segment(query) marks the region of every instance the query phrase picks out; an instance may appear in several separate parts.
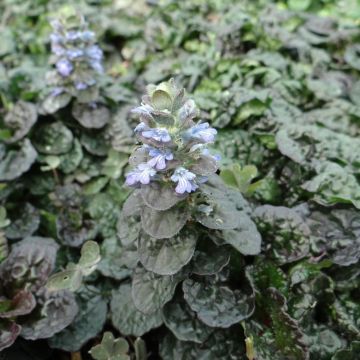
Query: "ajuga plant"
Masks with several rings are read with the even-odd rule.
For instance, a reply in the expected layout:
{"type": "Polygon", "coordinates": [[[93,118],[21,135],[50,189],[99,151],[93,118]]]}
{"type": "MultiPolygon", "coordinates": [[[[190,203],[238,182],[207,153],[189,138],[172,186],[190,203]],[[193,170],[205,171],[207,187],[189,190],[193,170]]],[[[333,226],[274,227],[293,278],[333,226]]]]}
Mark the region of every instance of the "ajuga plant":
{"type": "Polygon", "coordinates": [[[126,175],[126,184],[134,189],[125,202],[119,222],[119,236],[125,251],[136,252],[139,263],[135,266],[131,284],[123,283],[113,294],[111,303],[113,324],[121,333],[139,336],[147,331],[164,323],[173,335],[167,335],[162,345],[161,354],[164,359],[173,359],[174,341],[195,341],[195,348],[191,351],[198,351],[201,346],[212,347],[215,342],[219,343],[213,353],[229,352],[233,355],[244,350],[236,347],[229,336],[227,346],[219,340],[224,336],[228,328],[251,316],[254,310],[255,300],[253,287],[245,273],[241,270],[230,276],[230,270],[236,261],[242,263],[242,255],[254,255],[260,252],[261,237],[249,215],[249,205],[238,191],[228,188],[217,174],[219,157],[211,152],[210,145],[214,142],[217,131],[207,123],[196,119],[199,113],[194,101],[186,96],[184,89],[179,88],[171,81],[149,86],[140,106],[133,110],[140,120],[134,130],[140,144],[130,157],[129,162],[132,168],[126,175]]]}
{"type": "Polygon", "coordinates": [[[62,330],[72,322],[77,314],[78,308],[74,295],[67,290],[49,291],[45,286],[47,280],[55,265],[56,256],[59,246],[53,239],[30,236],[14,245],[9,255],[0,265],[0,276],[1,280],[0,291],[0,351],[12,345],[18,336],[31,340],[49,338],[62,330]]]}
{"type": "MultiPolygon", "coordinates": [[[[50,35],[52,56],[50,58],[50,65],[54,68],[47,75],[47,82],[48,86],[46,94],[40,110],[46,114],[53,113],[69,104],[72,98],[77,99],[73,110],[73,116],[83,125],[91,112],[97,110],[100,99],[99,88],[99,75],[103,73],[103,64],[102,66],[103,53],[102,49],[96,44],[96,36],[94,32],[90,30],[85,18],[74,11],[70,9],[67,14],[51,21],[53,31],[50,35]]],[[[96,113],[97,117],[105,117],[102,113],[96,113]]],[[[104,107],[101,112],[107,111],[104,107]]],[[[92,127],[102,127],[96,125],[92,127]]]]}

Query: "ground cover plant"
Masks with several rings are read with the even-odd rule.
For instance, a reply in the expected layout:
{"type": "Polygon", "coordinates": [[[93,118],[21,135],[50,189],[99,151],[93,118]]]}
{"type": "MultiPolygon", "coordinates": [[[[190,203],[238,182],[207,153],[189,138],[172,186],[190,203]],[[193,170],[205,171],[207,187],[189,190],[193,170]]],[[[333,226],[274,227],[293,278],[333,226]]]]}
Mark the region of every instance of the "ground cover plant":
{"type": "Polygon", "coordinates": [[[360,50],[359,5],[357,1],[314,0],[252,1],[193,0],[175,1],[82,0],[75,4],[57,0],[3,0],[0,4],[0,332],[0,359],[76,359],[115,360],[136,359],[351,360],[360,358],[360,295],[359,291],[360,223],[360,50]]]}

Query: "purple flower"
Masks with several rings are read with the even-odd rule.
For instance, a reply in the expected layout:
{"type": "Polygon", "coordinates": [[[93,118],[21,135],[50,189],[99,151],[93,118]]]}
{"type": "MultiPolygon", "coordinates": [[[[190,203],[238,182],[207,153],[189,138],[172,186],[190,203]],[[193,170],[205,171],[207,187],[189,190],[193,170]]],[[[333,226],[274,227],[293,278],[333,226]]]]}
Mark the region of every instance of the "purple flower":
{"type": "Polygon", "coordinates": [[[95,33],[93,31],[85,30],[87,31],[83,31],[81,35],[81,39],[84,41],[89,42],[94,40],[95,38],[95,33]]]}
{"type": "Polygon", "coordinates": [[[67,57],[72,60],[80,57],[84,55],[84,51],[80,49],[69,49],[71,50],[67,50],[66,53],[67,57]]]}
{"type": "Polygon", "coordinates": [[[142,136],[146,138],[155,140],[159,142],[163,142],[165,143],[171,141],[171,138],[166,128],[150,128],[150,129],[142,131],[142,136]]]}
{"type": "Polygon", "coordinates": [[[73,31],[68,31],[65,36],[66,36],[66,40],[69,41],[75,41],[81,38],[82,37],[82,33],[81,31],[77,31],[71,30],[73,31]]]}
{"type": "Polygon", "coordinates": [[[103,67],[100,61],[96,60],[91,60],[90,59],[89,64],[96,72],[101,73],[103,72],[103,67]]]}
{"type": "Polygon", "coordinates": [[[216,129],[210,127],[209,123],[205,122],[207,123],[202,123],[195,125],[187,130],[184,134],[184,138],[187,140],[192,139],[197,139],[205,143],[215,142],[214,141],[217,133],[216,129]]]}
{"type": "Polygon", "coordinates": [[[71,73],[73,70],[73,66],[71,62],[67,59],[64,58],[59,60],[56,63],[56,67],[59,74],[64,77],[68,77],[71,73]]]}
{"type": "Polygon", "coordinates": [[[83,82],[76,82],[75,84],[75,88],[78,90],[83,90],[87,89],[89,85],[87,83],[83,82]]]}
{"type": "Polygon", "coordinates": [[[140,163],[133,171],[129,172],[126,176],[126,183],[129,187],[130,186],[134,185],[140,182],[142,184],[149,184],[151,179],[156,173],[156,171],[149,165],[145,163],[140,163]]]}
{"type": "Polygon", "coordinates": [[[166,168],[166,161],[169,161],[174,159],[173,155],[170,150],[166,149],[163,149],[165,150],[149,147],[149,155],[153,158],[148,161],[149,165],[156,168],[158,170],[162,170],[166,168]]]}
{"type": "Polygon", "coordinates": [[[56,87],[52,90],[51,95],[52,97],[56,97],[63,93],[64,92],[64,88],[58,87],[56,87]]]}
{"type": "Polygon", "coordinates": [[[98,45],[91,45],[93,46],[89,46],[85,51],[86,51],[86,54],[89,58],[100,61],[101,59],[102,61],[103,53],[103,52],[98,45]]]}
{"type": "Polygon", "coordinates": [[[171,176],[171,180],[178,183],[175,189],[175,191],[179,194],[184,194],[182,193],[187,192],[189,193],[196,190],[198,187],[194,180],[195,180],[196,176],[195,174],[189,171],[182,167],[178,167],[175,171],[173,175],[171,176]]]}
{"type": "Polygon", "coordinates": [[[207,156],[211,157],[212,158],[216,161],[219,162],[221,159],[221,155],[219,154],[214,154],[214,155],[208,150],[210,149],[205,148],[203,150],[202,148],[201,154],[207,156]]]}
{"type": "Polygon", "coordinates": [[[135,133],[144,131],[145,129],[149,129],[149,128],[144,122],[140,122],[134,129],[134,131],[135,133]]]}

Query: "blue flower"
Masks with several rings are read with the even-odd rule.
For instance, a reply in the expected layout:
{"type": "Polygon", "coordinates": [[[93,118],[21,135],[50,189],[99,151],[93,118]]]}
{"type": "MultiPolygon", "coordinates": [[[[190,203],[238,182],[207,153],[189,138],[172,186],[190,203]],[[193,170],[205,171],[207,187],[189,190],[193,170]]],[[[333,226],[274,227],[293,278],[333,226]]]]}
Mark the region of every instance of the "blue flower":
{"type": "Polygon", "coordinates": [[[56,67],[59,74],[64,77],[68,77],[71,73],[73,70],[73,66],[71,62],[67,59],[63,58],[56,62],[56,67]]]}
{"type": "Polygon", "coordinates": [[[86,50],[86,54],[89,58],[100,61],[103,57],[103,52],[99,46],[97,45],[91,45],[93,46],[89,46],[86,50]]]}
{"type": "Polygon", "coordinates": [[[76,82],[75,84],[75,88],[78,90],[83,90],[87,89],[89,85],[87,83],[83,82],[76,82]]]}
{"type": "Polygon", "coordinates": [[[156,168],[158,170],[162,170],[166,168],[166,161],[169,161],[174,159],[173,155],[169,149],[160,149],[149,147],[148,146],[149,151],[149,155],[153,158],[148,161],[149,165],[156,168]]]}
{"type": "Polygon", "coordinates": [[[77,31],[71,30],[73,31],[69,31],[65,34],[66,40],[71,42],[81,39],[82,35],[82,33],[81,31],[77,31]]]}
{"type": "Polygon", "coordinates": [[[150,128],[147,130],[142,131],[142,136],[146,138],[156,140],[156,141],[165,143],[171,141],[171,138],[169,134],[167,129],[163,128],[150,128]]]}
{"type": "Polygon", "coordinates": [[[145,129],[149,129],[149,128],[144,122],[140,122],[134,129],[134,131],[135,133],[144,131],[145,129]]]}
{"type": "Polygon", "coordinates": [[[80,49],[69,49],[71,50],[67,50],[66,53],[67,57],[72,60],[80,57],[84,55],[84,51],[80,49]]]}
{"type": "Polygon", "coordinates": [[[205,143],[209,143],[214,142],[217,133],[216,129],[210,127],[209,123],[205,122],[207,123],[202,123],[195,125],[187,130],[183,135],[186,141],[187,140],[192,139],[196,139],[201,141],[205,143]]]}
{"type": "Polygon", "coordinates": [[[175,191],[179,194],[184,194],[182,193],[187,192],[189,193],[196,190],[198,186],[195,182],[196,175],[182,167],[178,167],[175,171],[173,175],[171,176],[171,180],[178,183],[175,189],[175,191]]]}
{"type": "Polygon", "coordinates": [[[56,97],[63,93],[64,92],[64,88],[58,87],[56,87],[52,90],[51,95],[52,97],[56,97]]]}
{"type": "Polygon", "coordinates": [[[84,41],[88,42],[96,40],[95,39],[95,33],[93,31],[85,30],[87,31],[83,31],[81,35],[81,39],[84,41]]]}
{"type": "Polygon", "coordinates": [[[134,185],[138,183],[145,184],[145,185],[150,183],[151,178],[156,174],[156,171],[149,165],[145,163],[141,163],[133,170],[126,175],[126,184],[130,186],[134,185]]]}

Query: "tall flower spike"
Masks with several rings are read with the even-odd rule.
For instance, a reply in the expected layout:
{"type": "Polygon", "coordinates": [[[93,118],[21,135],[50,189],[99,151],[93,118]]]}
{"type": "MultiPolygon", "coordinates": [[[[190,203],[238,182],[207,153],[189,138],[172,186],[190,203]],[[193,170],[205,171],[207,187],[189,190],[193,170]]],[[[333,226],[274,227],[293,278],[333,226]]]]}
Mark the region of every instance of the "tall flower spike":
{"type": "Polygon", "coordinates": [[[174,194],[188,194],[197,190],[200,184],[206,181],[207,177],[217,170],[217,157],[210,154],[206,145],[214,141],[217,131],[207,123],[195,123],[193,120],[198,113],[195,102],[186,98],[184,89],[177,88],[172,80],[156,85],[149,85],[147,94],[143,98],[140,106],[131,111],[139,117],[140,122],[134,130],[140,142],[144,144],[140,149],[145,151],[137,151],[133,158],[142,163],[127,175],[126,183],[131,186],[146,185],[152,181],[164,186],[168,189],[169,185],[173,184],[174,194]]]}
{"type": "MultiPolygon", "coordinates": [[[[49,84],[57,88],[62,88],[64,92],[77,97],[79,93],[85,90],[89,90],[97,84],[97,74],[103,72],[102,60],[103,58],[103,52],[96,43],[95,33],[88,29],[88,25],[83,17],[73,14],[69,16],[52,21],[53,32],[50,36],[52,56],[50,60],[53,65],[55,65],[56,70],[48,74],[48,78],[49,84]]],[[[90,101],[95,101],[95,98],[90,101]]]]}

